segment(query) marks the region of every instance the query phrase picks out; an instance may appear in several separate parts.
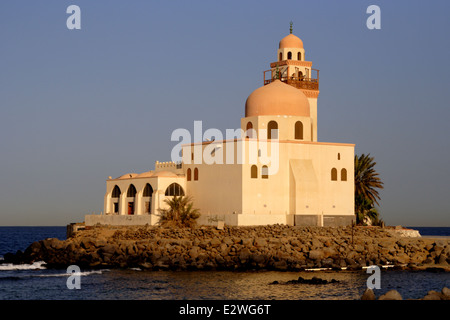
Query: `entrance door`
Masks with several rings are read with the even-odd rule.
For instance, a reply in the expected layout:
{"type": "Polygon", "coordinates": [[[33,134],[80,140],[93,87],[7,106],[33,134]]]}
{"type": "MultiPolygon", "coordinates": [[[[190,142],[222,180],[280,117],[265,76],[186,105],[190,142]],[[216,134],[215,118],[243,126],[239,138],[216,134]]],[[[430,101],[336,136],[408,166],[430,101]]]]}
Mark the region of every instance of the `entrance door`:
{"type": "Polygon", "coordinates": [[[134,202],[129,202],[128,205],[128,215],[134,215],[134,202]]]}

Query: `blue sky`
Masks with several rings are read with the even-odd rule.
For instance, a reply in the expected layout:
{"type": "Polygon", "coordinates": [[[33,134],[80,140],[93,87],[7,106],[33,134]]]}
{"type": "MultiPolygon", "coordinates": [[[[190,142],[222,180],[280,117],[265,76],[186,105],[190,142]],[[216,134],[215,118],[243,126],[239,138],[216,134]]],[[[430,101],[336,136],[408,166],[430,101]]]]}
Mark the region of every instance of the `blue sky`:
{"type": "Polygon", "coordinates": [[[446,1],[239,1],[56,1],[1,1],[0,6],[0,225],[60,225],[83,221],[85,214],[102,211],[106,178],[130,172],[142,172],[154,169],[154,161],[169,161],[171,149],[177,143],[169,141],[172,131],[177,128],[193,129],[193,120],[203,120],[203,128],[238,128],[244,113],[245,100],[251,92],[262,85],[262,73],[275,60],[278,41],[289,33],[289,21],[294,21],[294,33],[303,40],[307,58],[320,72],[320,94],[318,102],[318,141],[356,143],[356,154],[369,153],[375,157],[380,175],[385,184],[380,207],[381,216],[388,224],[412,226],[450,226],[450,206],[447,202],[450,152],[449,132],[450,68],[448,57],[450,50],[450,3],[446,1]],[[66,9],[71,3],[81,7],[81,30],[68,30],[66,9]],[[381,30],[368,30],[366,9],[371,3],[381,7],[381,30]]]}

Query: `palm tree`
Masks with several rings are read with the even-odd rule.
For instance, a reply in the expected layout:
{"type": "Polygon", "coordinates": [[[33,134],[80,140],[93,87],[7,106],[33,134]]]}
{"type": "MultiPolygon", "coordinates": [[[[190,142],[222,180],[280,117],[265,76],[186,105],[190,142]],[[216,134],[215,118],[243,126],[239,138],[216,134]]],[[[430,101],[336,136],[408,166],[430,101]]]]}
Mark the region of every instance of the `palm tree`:
{"type": "Polygon", "coordinates": [[[163,200],[169,206],[165,209],[158,209],[159,213],[159,224],[165,226],[192,227],[196,224],[196,219],[200,216],[199,209],[194,209],[193,204],[192,197],[178,196],[174,196],[174,197],[163,200]]]}
{"type": "Polygon", "coordinates": [[[379,177],[379,175],[374,168],[376,164],[373,157],[370,157],[370,154],[367,155],[363,154],[360,156],[355,155],[354,165],[355,169],[355,213],[357,216],[357,223],[365,223],[366,218],[372,221],[372,225],[378,223],[379,219],[378,211],[375,209],[374,204],[379,205],[378,200],[380,200],[378,189],[383,189],[383,183],[379,177]]]}

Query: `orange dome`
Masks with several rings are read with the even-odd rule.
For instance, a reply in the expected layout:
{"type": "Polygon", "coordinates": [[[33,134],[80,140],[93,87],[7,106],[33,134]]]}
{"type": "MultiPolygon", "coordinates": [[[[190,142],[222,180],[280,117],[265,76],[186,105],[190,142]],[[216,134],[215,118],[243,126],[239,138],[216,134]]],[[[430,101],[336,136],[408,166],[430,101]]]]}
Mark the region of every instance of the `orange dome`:
{"type": "Polygon", "coordinates": [[[292,34],[289,34],[289,35],[283,38],[279,43],[279,49],[286,48],[303,48],[303,43],[301,39],[296,36],[292,34]]]}
{"type": "Polygon", "coordinates": [[[271,83],[257,89],[251,93],[247,99],[245,107],[245,117],[269,115],[285,115],[310,117],[310,108],[308,100],[304,93],[302,91],[284,83],[279,80],[276,80],[271,83]]]}

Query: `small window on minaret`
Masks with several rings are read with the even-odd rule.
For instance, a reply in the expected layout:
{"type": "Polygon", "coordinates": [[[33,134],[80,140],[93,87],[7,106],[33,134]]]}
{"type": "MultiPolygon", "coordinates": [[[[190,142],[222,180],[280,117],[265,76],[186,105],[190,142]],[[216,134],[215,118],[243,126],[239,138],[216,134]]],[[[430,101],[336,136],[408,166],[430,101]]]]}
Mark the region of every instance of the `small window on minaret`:
{"type": "Polygon", "coordinates": [[[292,58],[292,52],[289,51],[287,57],[288,60],[291,60],[292,58]]]}
{"type": "Polygon", "coordinates": [[[297,60],[299,60],[300,62],[301,58],[301,52],[298,52],[297,56],[297,60]]]}
{"type": "Polygon", "coordinates": [[[339,152],[337,158],[338,156],[338,160],[340,160],[340,154],[339,152]]]}

